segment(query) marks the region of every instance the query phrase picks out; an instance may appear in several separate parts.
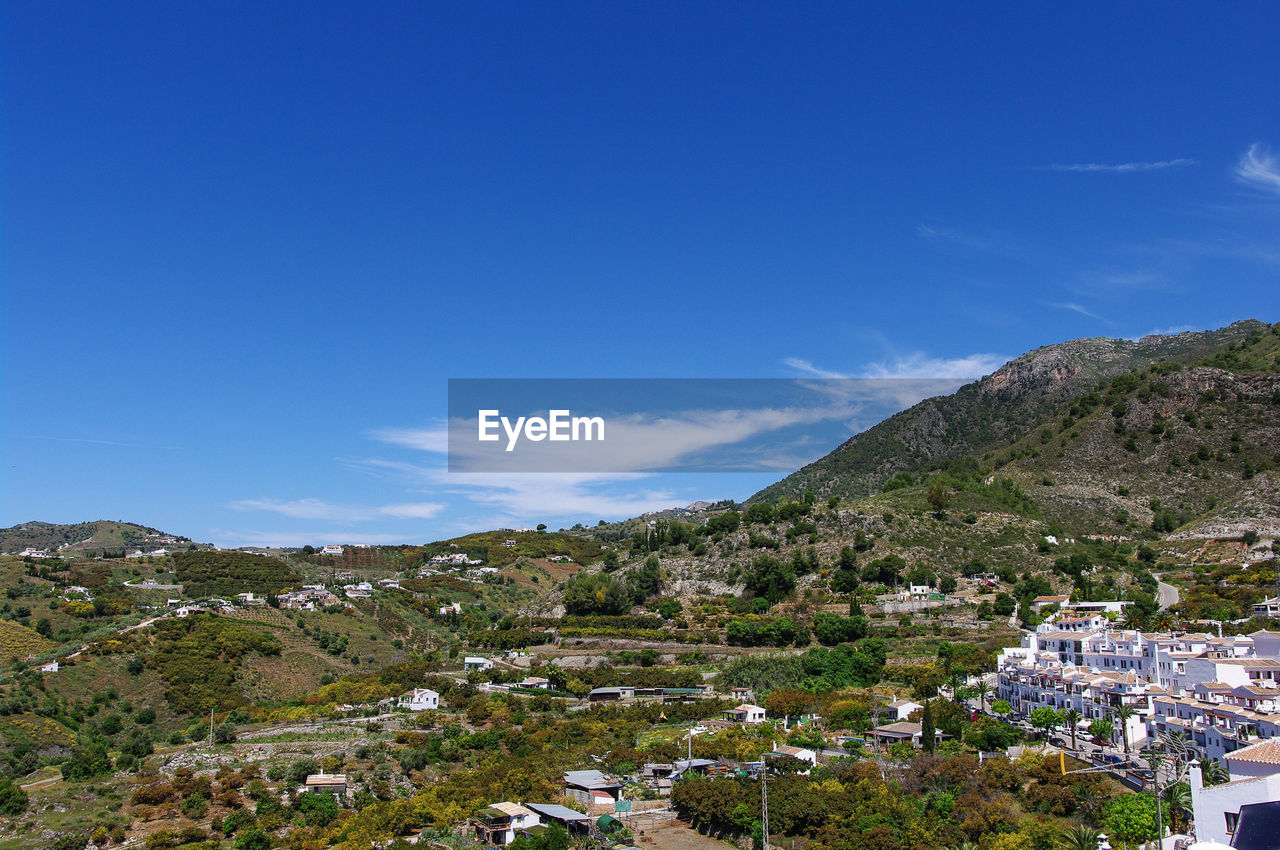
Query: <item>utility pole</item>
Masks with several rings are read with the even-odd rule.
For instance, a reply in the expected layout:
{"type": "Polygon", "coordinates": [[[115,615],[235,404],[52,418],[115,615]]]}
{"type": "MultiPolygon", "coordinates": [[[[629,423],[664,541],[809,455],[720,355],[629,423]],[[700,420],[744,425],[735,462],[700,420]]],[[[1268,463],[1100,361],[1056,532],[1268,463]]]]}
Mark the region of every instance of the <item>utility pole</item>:
{"type": "Polygon", "coordinates": [[[214,710],[212,707],[210,711],[209,740],[209,744],[211,748],[213,744],[213,732],[214,710]]]}
{"type": "Polygon", "coordinates": [[[1162,846],[1163,836],[1163,822],[1160,780],[1160,755],[1154,752],[1150,752],[1147,759],[1153,771],[1153,781],[1157,810],[1157,847],[1162,846]]]}
{"type": "Polygon", "coordinates": [[[764,850],[769,850],[770,842],[769,837],[768,814],[767,781],[767,764],[763,752],[761,758],[761,780],[762,802],[762,842],[764,850]]]}

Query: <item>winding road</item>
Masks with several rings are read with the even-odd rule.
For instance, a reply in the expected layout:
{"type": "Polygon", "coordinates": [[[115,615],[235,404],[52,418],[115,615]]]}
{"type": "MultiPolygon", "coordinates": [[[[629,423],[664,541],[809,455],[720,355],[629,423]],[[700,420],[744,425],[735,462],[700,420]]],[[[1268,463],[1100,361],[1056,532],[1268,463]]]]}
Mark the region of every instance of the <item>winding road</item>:
{"type": "Polygon", "coordinates": [[[1176,604],[1180,601],[1180,592],[1178,588],[1162,581],[1161,576],[1156,575],[1158,586],[1158,598],[1160,610],[1165,610],[1176,604]]]}

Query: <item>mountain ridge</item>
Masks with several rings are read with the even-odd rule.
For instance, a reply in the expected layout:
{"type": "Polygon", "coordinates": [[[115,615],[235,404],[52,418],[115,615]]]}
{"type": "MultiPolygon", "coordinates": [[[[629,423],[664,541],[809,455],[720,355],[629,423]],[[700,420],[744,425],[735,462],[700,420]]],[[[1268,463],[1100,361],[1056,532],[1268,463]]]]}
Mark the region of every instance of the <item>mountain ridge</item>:
{"type": "Polygon", "coordinates": [[[964,386],[951,395],[928,398],[851,437],[828,454],[749,497],[747,503],[800,498],[811,489],[817,497],[859,498],[873,493],[897,472],[918,473],[941,467],[948,461],[990,451],[1022,434],[1056,407],[1096,388],[1101,382],[1160,361],[1193,361],[1269,328],[1265,322],[1247,318],[1217,330],[1146,336],[1137,341],[1096,337],[1071,340],[1034,349],[1008,362],[994,372],[964,386]]]}

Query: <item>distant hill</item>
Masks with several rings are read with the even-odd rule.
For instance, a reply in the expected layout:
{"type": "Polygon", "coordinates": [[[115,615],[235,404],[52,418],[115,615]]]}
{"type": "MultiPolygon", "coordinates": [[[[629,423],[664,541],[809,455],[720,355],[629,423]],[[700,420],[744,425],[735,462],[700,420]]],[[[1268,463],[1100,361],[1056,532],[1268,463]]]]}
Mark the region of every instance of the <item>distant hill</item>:
{"type": "Polygon", "coordinates": [[[1040,348],[1014,359],[990,375],[964,386],[952,395],[927,399],[850,438],[829,454],[752,496],[750,502],[798,499],[811,489],[817,497],[860,498],[877,492],[896,473],[920,474],[961,458],[981,458],[1028,432],[1037,422],[1117,376],[1161,362],[1194,363],[1269,330],[1269,326],[1256,320],[1244,320],[1214,331],[1149,336],[1137,341],[1097,338],[1075,340],[1040,348]]]}
{"type": "Polygon", "coordinates": [[[193,544],[189,538],[164,532],[157,529],[128,522],[100,520],[73,524],[58,524],[36,521],[27,522],[0,530],[0,553],[16,553],[28,548],[84,553],[140,548],[145,549],[185,547],[193,544]]]}

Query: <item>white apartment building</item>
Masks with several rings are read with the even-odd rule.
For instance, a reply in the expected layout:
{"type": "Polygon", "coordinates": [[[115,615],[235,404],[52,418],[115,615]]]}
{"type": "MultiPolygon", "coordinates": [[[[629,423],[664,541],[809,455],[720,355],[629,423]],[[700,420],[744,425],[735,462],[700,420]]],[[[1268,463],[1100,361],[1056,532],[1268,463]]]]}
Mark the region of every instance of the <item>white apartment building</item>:
{"type": "Polygon", "coordinates": [[[1280,633],[1262,631],[1247,635],[1220,638],[1201,633],[1174,635],[1095,627],[1103,615],[1081,616],[1073,612],[1039,627],[1036,633],[1025,636],[1020,647],[1004,649],[998,662],[998,697],[1007,700],[1019,713],[1028,714],[1037,707],[1075,708],[1085,721],[1104,717],[1116,722],[1114,711],[1122,705],[1133,707],[1138,714],[1127,722],[1131,749],[1148,737],[1173,729],[1185,733],[1201,757],[1220,759],[1259,740],[1280,734],[1280,633]]]}

